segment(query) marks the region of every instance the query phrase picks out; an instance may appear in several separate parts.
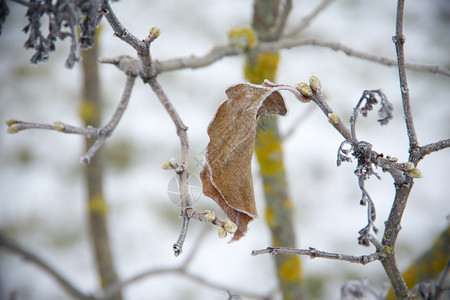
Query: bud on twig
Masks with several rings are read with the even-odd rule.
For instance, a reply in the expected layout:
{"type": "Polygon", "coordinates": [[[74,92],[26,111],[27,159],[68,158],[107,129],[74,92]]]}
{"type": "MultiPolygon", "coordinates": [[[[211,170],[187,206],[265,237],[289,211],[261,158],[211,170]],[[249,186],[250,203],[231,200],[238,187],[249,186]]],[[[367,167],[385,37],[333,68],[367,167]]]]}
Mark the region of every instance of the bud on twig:
{"type": "Polygon", "coordinates": [[[53,122],[52,127],[55,131],[63,132],[65,129],[65,127],[63,123],[59,121],[55,121],[57,122],[53,122]]]}
{"type": "Polygon", "coordinates": [[[161,163],[160,167],[164,170],[172,170],[173,168],[172,164],[170,162],[166,161],[165,161],[161,163]]]}
{"type": "Polygon", "coordinates": [[[226,231],[227,232],[232,234],[236,232],[237,228],[237,225],[233,222],[229,220],[227,220],[224,224],[224,226],[223,226],[226,231]]]}
{"type": "Polygon", "coordinates": [[[334,125],[340,122],[340,118],[338,114],[333,112],[334,113],[329,113],[328,116],[328,121],[332,124],[334,125]]]}
{"type": "Polygon", "coordinates": [[[227,236],[227,231],[222,227],[218,227],[218,233],[219,237],[223,239],[224,238],[227,236]]]}
{"type": "Polygon", "coordinates": [[[319,93],[321,89],[321,85],[320,81],[317,76],[316,76],[312,74],[310,77],[309,81],[310,83],[310,87],[314,92],[319,93]]]}
{"type": "Polygon", "coordinates": [[[159,37],[161,32],[160,27],[156,26],[154,27],[152,27],[149,32],[149,35],[153,37],[153,39],[155,39],[159,37]]]}
{"type": "Polygon", "coordinates": [[[407,173],[408,176],[412,178],[421,178],[423,177],[420,170],[418,168],[414,168],[410,170],[407,173]]]}
{"type": "Polygon", "coordinates": [[[302,82],[297,84],[296,89],[304,96],[310,98],[313,94],[313,93],[310,86],[307,84],[302,82]]]}
{"type": "Polygon", "coordinates": [[[209,223],[213,223],[215,221],[216,217],[214,212],[209,210],[206,210],[204,216],[207,222],[209,223]]]}

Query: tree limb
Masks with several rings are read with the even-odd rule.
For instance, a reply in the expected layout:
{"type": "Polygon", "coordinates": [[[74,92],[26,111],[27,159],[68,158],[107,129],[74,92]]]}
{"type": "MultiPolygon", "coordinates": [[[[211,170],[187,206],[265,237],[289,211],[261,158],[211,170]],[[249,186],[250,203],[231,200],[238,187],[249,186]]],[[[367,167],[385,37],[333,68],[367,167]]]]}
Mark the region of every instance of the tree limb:
{"type": "Polygon", "coordinates": [[[410,147],[410,152],[418,146],[418,142],[413,120],[411,108],[409,90],[406,75],[405,66],[404,45],[405,41],[405,37],[403,34],[403,22],[404,4],[404,0],[399,0],[397,7],[396,33],[393,39],[396,48],[398,69],[399,73],[400,87],[402,99],[404,114],[408,135],[410,147]]]}
{"type": "Polygon", "coordinates": [[[97,138],[94,144],[89,149],[84,156],[81,157],[80,161],[85,164],[89,164],[92,158],[115,129],[127,107],[135,81],[136,75],[128,75],[125,87],[120,101],[115,111],[107,124],[100,128],[89,127],[82,127],[74,126],[58,121],[51,124],[28,122],[12,119],[7,121],[6,123],[8,127],[8,133],[16,133],[23,130],[30,129],[41,129],[52,130],[65,133],[82,135],[88,138],[97,138]]]}
{"type": "Polygon", "coordinates": [[[1,246],[14,253],[23,256],[27,260],[33,263],[46,272],[57,281],[66,292],[77,299],[93,299],[90,295],[85,294],[65,277],[63,274],[56,270],[52,265],[36,254],[3,235],[4,234],[0,233],[0,246],[1,246]]]}
{"type": "Polygon", "coordinates": [[[447,140],[443,140],[423,146],[419,148],[420,153],[419,154],[419,160],[430,154],[450,147],[450,139],[445,139],[447,140]]]}
{"type": "Polygon", "coordinates": [[[380,259],[380,255],[378,252],[368,255],[357,256],[341,254],[320,251],[314,248],[304,249],[300,249],[280,247],[267,247],[266,249],[258,250],[253,250],[251,254],[254,256],[264,254],[269,254],[273,255],[282,254],[292,254],[308,256],[312,259],[317,257],[326,259],[346,261],[348,262],[362,264],[364,265],[369,263],[380,259]]]}
{"type": "MultiPolygon", "coordinates": [[[[313,39],[284,39],[279,41],[269,42],[262,42],[254,46],[251,51],[260,52],[271,52],[284,49],[289,49],[304,46],[315,46],[327,48],[338,52],[342,52],[349,56],[354,57],[388,66],[397,66],[397,60],[356,50],[337,42],[330,42],[313,39]]],[[[233,45],[224,45],[220,46],[216,46],[206,54],[202,56],[191,56],[179,58],[160,61],[154,60],[155,69],[159,73],[189,68],[193,69],[208,66],[225,57],[232,56],[241,55],[243,52],[233,45]]],[[[405,67],[415,71],[426,72],[442,75],[450,78],[450,71],[438,65],[433,65],[414,63],[405,63],[405,67]]]]}
{"type": "Polygon", "coordinates": [[[296,35],[302,32],[305,28],[309,26],[312,20],[313,20],[331,4],[334,0],[324,0],[316,6],[312,12],[300,20],[299,24],[291,28],[285,30],[284,34],[283,35],[284,38],[291,38],[296,35]]]}

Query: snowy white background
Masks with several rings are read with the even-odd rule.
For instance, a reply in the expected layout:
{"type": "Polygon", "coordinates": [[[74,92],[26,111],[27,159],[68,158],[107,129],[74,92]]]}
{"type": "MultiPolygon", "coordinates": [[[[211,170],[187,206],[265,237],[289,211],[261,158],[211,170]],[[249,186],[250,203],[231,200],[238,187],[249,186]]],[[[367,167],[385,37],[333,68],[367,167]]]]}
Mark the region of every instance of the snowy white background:
{"type": "MultiPolygon", "coordinates": [[[[79,158],[83,153],[83,138],[44,131],[27,131],[9,136],[4,125],[0,137],[0,230],[44,257],[86,292],[95,291],[98,285],[88,237],[82,170],[79,158]]],[[[181,222],[178,218],[179,208],[169,201],[166,187],[174,175],[159,168],[161,162],[180,155],[174,126],[149,87],[138,80],[128,108],[121,122],[102,150],[111,153],[129,150],[130,162],[124,167],[112,162],[105,169],[105,194],[109,203],[111,241],[119,275],[123,280],[144,270],[178,266],[189,254],[205,224],[192,221],[182,257],[175,258],[171,248],[178,235],[181,222]]],[[[359,255],[372,253],[374,249],[357,246],[357,232],[366,225],[366,208],[359,205],[360,192],[353,172],[354,163],[336,167],[336,151],[342,139],[329,124],[319,109],[314,108],[285,143],[285,160],[292,198],[294,202],[299,247],[359,255]]],[[[27,63],[33,52],[21,48],[27,36],[20,31],[26,24],[23,7],[8,1],[11,11],[0,37],[0,124],[11,118],[40,122],[62,121],[71,124],[82,124],[77,116],[81,84],[80,65],[71,70],[63,68],[69,42],[58,42],[57,50],[46,64],[32,66],[27,63]]],[[[319,77],[330,104],[346,121],[364,89],[382,88],[395,107],[395,118],[389,126],[381,127],[376,123],[376,114],[359,122],[358,136],[372,143],[377,151],[406,160],[408,143],[402,115],[397,70],[346,56],[328,49],[304,47],[283,51],[277,82],[291,84],[307,80],[312,72],[319,77]]],[[[233,26],[248,26],[251,20],[252,0],[140,1],[114,2],[113,7],[122,23],[138,37],[145,37],[150,27],[159,25],[163,34],[152,45],[152,58],[161,60],[193,54],[202,55],[214,46],[227,43],[226,34],[233,26]]],[[[189,270],[198,275],[224,285],[261,294],[269,293],[277,285],[272,258],[268,256],[250,257],[250,251],[270,246],[270,235],[263,218],[264,206],[257,164],[254,164],[255,189],[260,218],[251,223],[247,236],[237,243],[229,244],[217,237],[214,227],[210,229],[189,270]]],[[[158,78],[189,129],[192,174],[199,174],[203,151],[208,141],[206,129],[218,106],[225,98],[224,89],[242,80],[243,57],[231,57],[199,70],[185,70],[163,74],[158,78]]],[[[399,268],[405,269],[414,257],[423,252],[446,226],[450,208],[448,188],[450,156],[448,150],[428,156],[419,166],[424,178],[416,180],[403,221],[397,247],[399,268]]],[[[338,42],[359,50],[394,58],[395,50],[391,38],[394,33],[396,1],[361,1],[341,0],[334,3],[312,23],[302,36],[338,42]]],[[[408,61],[436,64],[449,68],[450,12],[448,1],[427,1],[411,0],[406,3],[406,56],[408,61]]],[[[408,78],[419,141],[423,144],[450,137],[449,79],[442,76],[408,71],[408,78]]],[[[0,299],[6,299],[11,291],[17,291],[19,299],[68,299],[67,295],[51,277],[19,257],[0,249],[0,299]]],[[[380,289],[387,280],[379,263],[363,266],[340,262],[303,258],[302,262],[306,278],[323,284],[320,298],[337,299],[341,284],[350,279],[366,279],[380,289]]],[[[208,289],[176,274],[147,278],[124,290],[127,299],[227,299],[227,292],[208,289]]],[[[120,97],[125,78],[115,67],[103,64],[100,68],[105,111],[104,120],[108,119],[120,97]]],[[[392,179],[381,173],[382,181],[373,179],[367,184],[378,211],[377,225],[382,233],[393,197],[392,179]]],[[[133,50],[113,35],[105,22],[101,42],[101,56],[134,55],[133,50]]],[[[288,94],[289,115],[279,121],[285,133],[312,104],[299,104],[288,94]]],[[[288,23],[295,24],[315,7],[317,1],[296,1],[288,23]]],[[[203,196],[196,204],[198,209],[220,209],[203,196]]]]}

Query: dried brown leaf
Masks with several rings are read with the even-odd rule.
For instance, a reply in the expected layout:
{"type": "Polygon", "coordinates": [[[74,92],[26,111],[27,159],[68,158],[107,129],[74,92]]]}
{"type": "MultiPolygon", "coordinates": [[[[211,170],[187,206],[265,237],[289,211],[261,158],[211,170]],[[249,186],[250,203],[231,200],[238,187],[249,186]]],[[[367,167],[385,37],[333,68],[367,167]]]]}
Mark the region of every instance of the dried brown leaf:
{"type": "Polygon", "coordinates": [[[264,86],[244,83],[232,86],[226,92],[228,99],[221,104],[214,118],[208,128],[209,141],[206,157],[206,163],[200,175],[203,185],[203,193],[214,200],[227,215],[230,220],[236,224],[238,228],[233,237],[232,241],[238,240],[246,233],[248,223],[257,217],[251,168],[251,163],[255,142],[257,119],[259,115],[285,115],[287,111],[284,100],[279,90],[284,89],[291,90],[302,101],[306,101],[290,87],[277,85],[266,81],[264,86]]]}

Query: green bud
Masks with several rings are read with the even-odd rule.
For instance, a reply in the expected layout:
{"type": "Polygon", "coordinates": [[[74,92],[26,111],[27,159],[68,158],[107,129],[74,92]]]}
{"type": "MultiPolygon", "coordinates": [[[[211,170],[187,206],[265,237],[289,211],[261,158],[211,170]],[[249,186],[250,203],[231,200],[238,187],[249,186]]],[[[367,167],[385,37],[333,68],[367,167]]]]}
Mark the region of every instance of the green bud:
{"type": "Polygon", "coordinates": [[[160,31],[161,33],[160,27],[156,26],[154,28],[153,26],[150,30],[149,35],[150,35],[154,38],[156,39],[157,38],[160,36],[160,31]]]}
{"type": "Polygon", "coordinates": [[[338,114],[333,112],[334,113],[329,113],[328,116],[328,121],[332,124],[334,125],[340,122],[340,118],[338,114]]]}
{"type": "Polygon", "coordinates": [[[418,168],[414,168],[410,170],[407,173],[408,176],[412,178],[421,178],[423,177],[420,170],[418,168]]]}
{"type": "Polygon", "coordinates": [[[223,227],[219,227],[218,229],[218,233],[219,237],[223,239],[224,238],[227,236],[227,232],[223,227]]]}
{"type": "Polygon", "coordinates": [[[216,217],[214,212],[209,210],[206,210],[204,215],[207,222],[209,223],[213,223],[215,221],[216,217]]]}
{"type": "Polygon", "coordinates": [[[313,94],[313,93],[310,86],[307,84],[302,82],[297,84],[296,89],[304,96],[310,98],[313,94]]]}
{"type": "Polygon", "coordinates": [[[313,91],[317,93],[320,92],[321,88],[321,84],[319,79],[318,78],[318,77],[312,74],[310,77],[309,82],[310,82],[310,86],[313,91]]]}
{"type": "Polygon", "coordinates": [[[57,122],[53,122],[52,127],[54,130],[62,132],[65,130],[65,127],[63,123],[59,121],[55,121],[57,122]]]}
{"type": "Polygon", "coordinates": [[[17,122],[19,121],[12,119],[10,119],[5,122],[7,126],[11,126],[11,125],[19,123],[17,122]]]}
{"type": "Polygon", "coordinates": [[[9,125],[7,129],[7,133],[12,134],[19,132],[21,130],[19,126],[16,124],[12,124],[10,125],[9,125]]]}
{"type": "Polygon", "coordinates": [[[166,161],[164,163],[163,161],[160,165],[160,167],[164,170],[172,170],[173,168],[172,164],[170,162],[166,161]]]}
{"type": "Polygon", "coordinates": [[[224,226],[225,231],[232,234],[235,233],[237,229],[237,225],[233,222],[229,220],[227,220],[224,225],[223,228],[224,226]]]}

